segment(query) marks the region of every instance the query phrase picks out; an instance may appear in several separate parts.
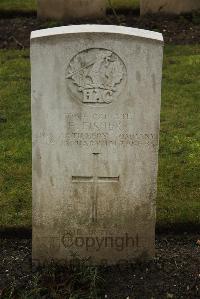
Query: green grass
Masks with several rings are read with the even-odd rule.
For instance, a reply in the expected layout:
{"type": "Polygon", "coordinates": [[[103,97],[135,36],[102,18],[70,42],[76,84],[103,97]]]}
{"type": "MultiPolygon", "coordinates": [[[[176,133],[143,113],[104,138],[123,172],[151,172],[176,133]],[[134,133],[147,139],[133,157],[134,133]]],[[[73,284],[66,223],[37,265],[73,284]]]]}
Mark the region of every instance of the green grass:
{"type": "Polygon", "coordinates": [[[36,10],[36,0],[0,0],[0,11],[10,11],[14,10],[21,11],[29,11],[36,10]]]}
{"type": "MultiPolygon", "coordinates": [[[[37,5],[36,4],[36,0],[0,0],[0,11],[21,11],[26,12],[36,10],[37,5]]],[[[138,8],[139,6],[139,0],[110,0],[113,7],[118,8],[138,8]]],[[[109,1],[107,0],[106,0],[107,2],[109,1]]]]}
{"type": "Polygon", "coordinates": [[[0,123],[0,212],[0,226],[31,226],[31,128],[30,105],[30,72],[28,51],[0,51],[0,115],[7,118],[7,123],[0,123]]]}
{"type": "Polygon", "coordinates": [[[164,224],[189,223],[200,224],[200,122],[199,118],[200,112],[200,74],[199,70],[200,62],[200,45],[196,46],[168,46],[165,52],[163,82],[162,106],[161,121],[161,130],[158,189],[158,224],[164,224]]]}
{"type": "MultiPolygon", "coordinates": [[[[140,4],[140,0],[110,0],[110,1],[114,8],[139,8],[140,4]]],[[[110,2],[107,0],[108,4],[110,2]]]]}
{"type": "MultiPolygon", "coordinates": [[[[158,225],[183,224],[200,224],[200,131],[199,127],[200,101],[200,75],[199,71],[200,59],[200,46],[167,46],[165,50],[163,81],[160,145],[157,212],[157,219],[158,225]]],[[[31,128],[30,105],[30,71],[28,51],[2,51],[0,53],[0,117],[7,117],[7,123],[0,123],[0,227],[31,227],[31,128]]]]}

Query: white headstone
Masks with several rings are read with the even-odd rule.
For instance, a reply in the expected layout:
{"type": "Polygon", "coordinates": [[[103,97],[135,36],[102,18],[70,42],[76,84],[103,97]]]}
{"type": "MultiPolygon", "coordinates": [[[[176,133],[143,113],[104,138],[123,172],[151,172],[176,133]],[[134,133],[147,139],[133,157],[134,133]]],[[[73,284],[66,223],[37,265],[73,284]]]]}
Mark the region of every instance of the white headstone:
{"type": "Polygon", "coordinates": [[[31,41],[32,85],[32,126],[33,148],[33,260],[44,261],[50,259],[71,259],[74,252],[79,258],[91,257],[91,262],[114,264],[122,260],[130,261],[141,256],[154,257],[155,225],[155,209],[160,114],[163,43],[162,35],[158,33],[125,27],[96,25],[84,25],[49,29],[32,32],[31,41]]]}
{"type": "Polygon", "coordinates": [[[141,15],[143,15],[149,13],[168,13],[177,14],[191,12],[195,10],[199,10],[200,8],[200,0],[140,0],[140,7],[141,15]]]}
{"type": "Polygon", "coordinates": [[[88,18],[94,19],[98,17],[104,17],[106,13],[106,0],[37,0],[37,10],[38,18],[41,19],[52,19],[56,20],[75,19],[85,18],[90,19],[88,18]]]}

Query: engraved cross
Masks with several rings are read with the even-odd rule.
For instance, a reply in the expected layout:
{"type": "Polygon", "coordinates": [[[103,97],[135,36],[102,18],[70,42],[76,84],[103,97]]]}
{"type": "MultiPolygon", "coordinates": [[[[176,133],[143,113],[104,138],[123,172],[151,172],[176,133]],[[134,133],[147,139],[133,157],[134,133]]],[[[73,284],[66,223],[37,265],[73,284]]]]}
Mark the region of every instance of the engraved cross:
{"type": "Polygon", "coordinates": [[[99,161],[98,159],[99,153],[93,153],[93,169],[94,173],[93,176],[72,176],[72,182],[75,183],[92,183],[92,222],[95,223],[97,222],[97,214],[98,206],[98,187],[99,183],[118,183],[119,181],[119,176],[115,177],[109,176],[103,177],[105,176],[99,176],[98,173],[98,165],[99,161]]]}

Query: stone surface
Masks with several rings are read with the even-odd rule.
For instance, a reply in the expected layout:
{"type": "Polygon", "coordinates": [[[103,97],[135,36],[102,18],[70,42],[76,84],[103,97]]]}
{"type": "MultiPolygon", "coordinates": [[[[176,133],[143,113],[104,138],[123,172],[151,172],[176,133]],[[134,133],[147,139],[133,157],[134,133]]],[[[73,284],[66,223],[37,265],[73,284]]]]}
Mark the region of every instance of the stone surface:
{"type": "Polygon", "coordinates": [[[55,0],[39,0],[37,1],[38,5],[38,18],[43,19],[52,19],[59,20],[68,19],[91,18],[101,17],[105,16],[106,8],[106,4],[105,0],[55,0]]]}
{"type": "Polygon", "coordinates": [[[92,262],[99,264],[105,263],[112,264],[128,261],[143,256],[154,257],[155,223],[155,209],[160,111],[163,43],[162,35],[158,33],[125,27],[86,25],[83,26],[73,26],[42,30],[33,32],[31,40],[32,88],[32,130],[33,152],[33,260],[45,261],[49,259],[68,260],[72,259],[72,253],[76,253],[79,258],[90,257],[92,262]]]}
{"type": "Polygon", "coordinates": [[[170,13],[177,14],[189,12],[200,9],[200,0],[140,0],[140,5],[141,15],[148,13],[170,13]]]}

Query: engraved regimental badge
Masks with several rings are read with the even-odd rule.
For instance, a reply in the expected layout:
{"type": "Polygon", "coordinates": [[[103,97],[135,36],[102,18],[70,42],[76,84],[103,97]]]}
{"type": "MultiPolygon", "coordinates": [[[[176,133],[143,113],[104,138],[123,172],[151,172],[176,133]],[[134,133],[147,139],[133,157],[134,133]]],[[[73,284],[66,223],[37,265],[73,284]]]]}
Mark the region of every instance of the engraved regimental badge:
{"type": "Polygon", "coordinates": [[[69,89],[73,96],[79,99],[82,103],[87,104],[109,104],[120,94],[124,87],[126,83],[126,68],[124,64],[117,54],[109,50],[103,49],[89,49],[79,53],[75,56],[71,60],[66,73],[67,84],[69,89]]]}

